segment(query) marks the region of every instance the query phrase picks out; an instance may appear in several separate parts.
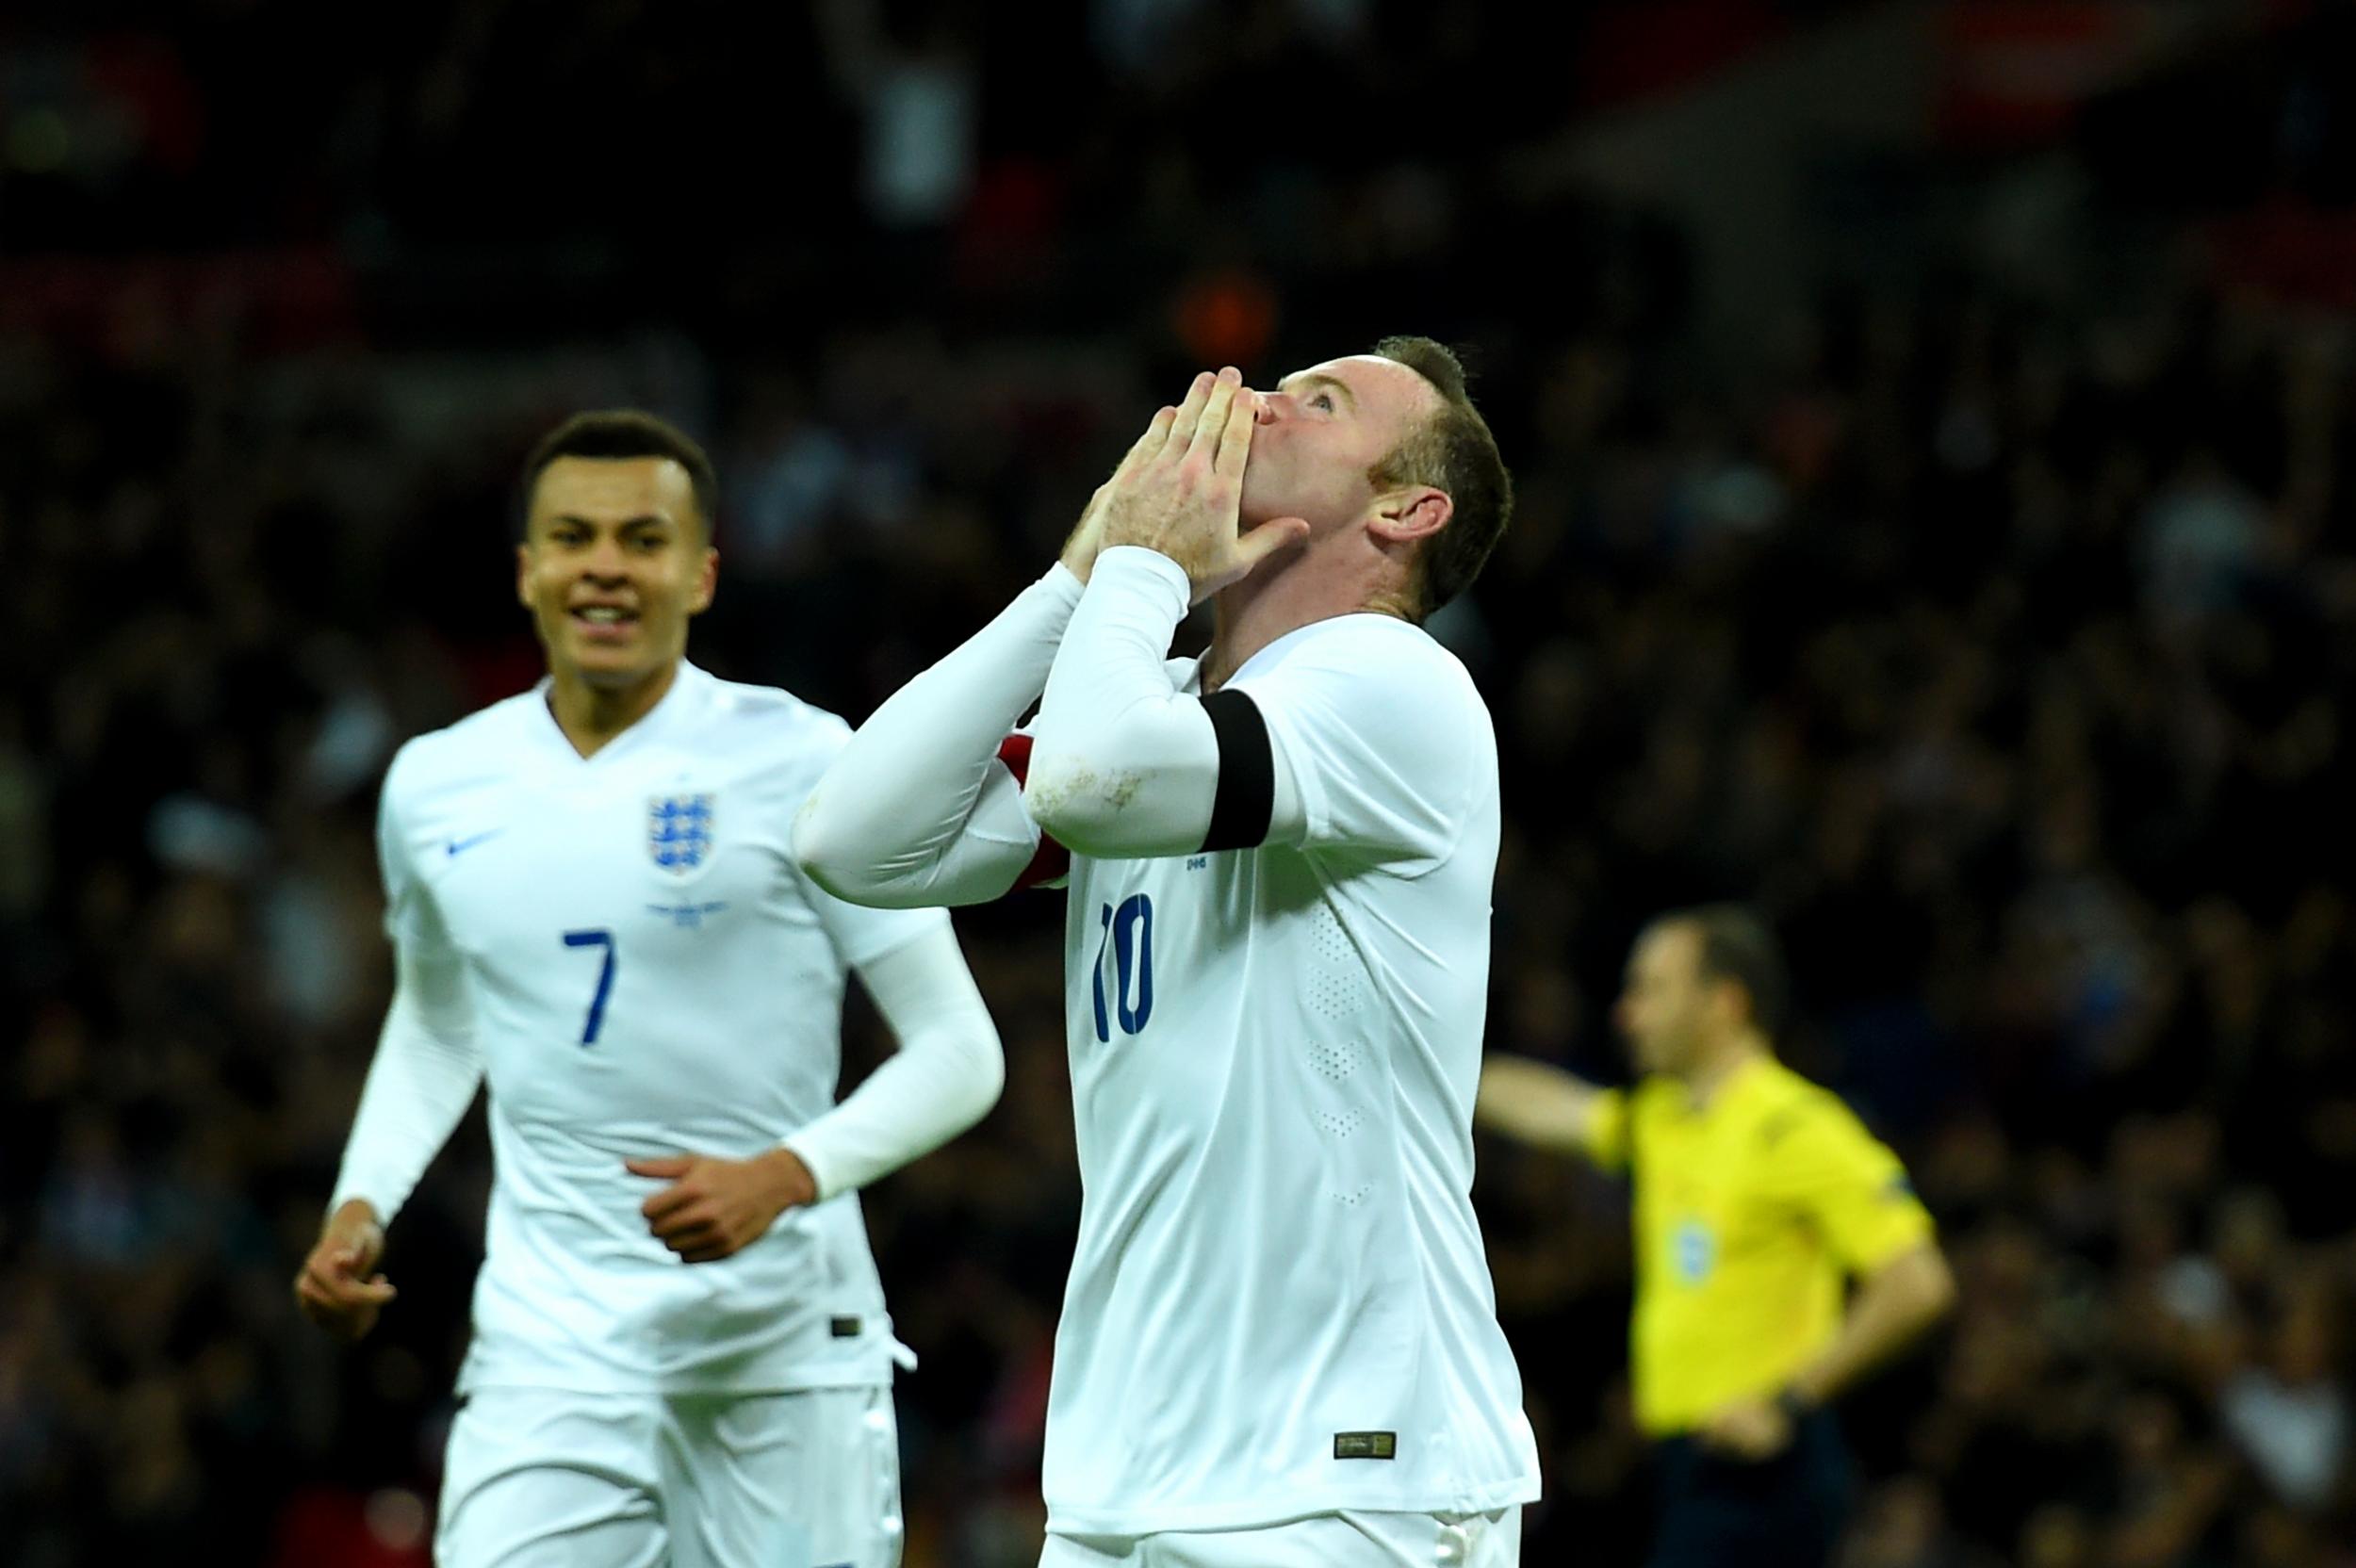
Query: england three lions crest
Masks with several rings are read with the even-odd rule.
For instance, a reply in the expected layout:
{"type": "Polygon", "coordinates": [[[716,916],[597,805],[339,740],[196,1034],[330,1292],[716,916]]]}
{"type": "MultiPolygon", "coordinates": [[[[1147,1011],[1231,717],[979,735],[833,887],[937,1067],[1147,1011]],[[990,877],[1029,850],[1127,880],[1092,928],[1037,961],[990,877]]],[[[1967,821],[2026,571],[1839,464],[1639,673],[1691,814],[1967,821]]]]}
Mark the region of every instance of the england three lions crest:
{"type": "Polygon", "coordinates": [[[701,870],[712,858],[714,844],[714,812],[712,793],[650,797],[648,805],[647,848],[657,868],[682,879],[701,870]]]}

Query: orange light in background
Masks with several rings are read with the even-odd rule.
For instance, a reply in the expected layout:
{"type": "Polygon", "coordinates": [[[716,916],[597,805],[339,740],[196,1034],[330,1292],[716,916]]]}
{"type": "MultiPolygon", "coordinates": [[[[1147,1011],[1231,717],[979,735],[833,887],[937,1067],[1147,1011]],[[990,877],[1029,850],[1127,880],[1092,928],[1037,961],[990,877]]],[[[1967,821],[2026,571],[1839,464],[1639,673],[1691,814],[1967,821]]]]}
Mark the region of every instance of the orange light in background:
{"type": "Polygon", "coordinates": [[[1939,82],[1937,122],[1940,137],[1951,145],[1986,150],[2031,146],[2065,134],[2084,103],[2133,69],[2151,29],[2136,7],[2119,0],[1963,0],[1939,13],[1937,46],[1939,82]]]}
{"type": "Polygon", "coordinates": [[[1204,367],[1253,365],[1266,353],[1273,340],[1280,315],[1279,300],[1273,288],[1259,275],[1240,268],[1226,268],[1196,276],[1181,286],[1170,310],[1173,334],[1192,364],[1204,367]]]}

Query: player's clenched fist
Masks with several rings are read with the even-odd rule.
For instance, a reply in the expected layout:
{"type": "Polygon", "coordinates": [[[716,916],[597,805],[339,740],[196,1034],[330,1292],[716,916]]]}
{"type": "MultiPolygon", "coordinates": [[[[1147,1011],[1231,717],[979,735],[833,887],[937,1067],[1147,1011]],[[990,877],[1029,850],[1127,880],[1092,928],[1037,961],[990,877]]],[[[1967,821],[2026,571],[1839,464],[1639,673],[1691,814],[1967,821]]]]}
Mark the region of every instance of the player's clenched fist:
{"type": "Polygon", "coordinates": [[[801,1160],[789,1149],[779,1148],[744,1161],[693,1155],[627,1160],[626,1167],[631,1173],[669,1183],[641,1205],[651,1233],[687,1263],[712,1262],[730,1256],[764,1234],[786,1208],[815,1202],[816,1182],[801,1160]]]}
{"type": "Polygon", "coordinates": [[[1230,368],[1198,376],[1179,407],[1162,410],[1090,510],[1101,513],[1100,548],[1130,544],[1153,549],[1175,562],[1187,573],[1196,603],[1243,577],[1271,553],[1306,536],[1309,524],[1298,516],[1271,519],[1238,536],[1243,477],[1258,413],[1258,395],[1242,387],[1239,371],[1230,368]]]}
{"type": "Polygon", "coordinates": [[[373,1328],[383,1306],[395,1298],[396,1290],[377,1268],[385,1240],[373,1207],[363,1200],[348,1200],[332,1215],[297,1277],[294,1287],[298,1303],[306,1315],[340,1339],[356,1342],[373,1328]]]}

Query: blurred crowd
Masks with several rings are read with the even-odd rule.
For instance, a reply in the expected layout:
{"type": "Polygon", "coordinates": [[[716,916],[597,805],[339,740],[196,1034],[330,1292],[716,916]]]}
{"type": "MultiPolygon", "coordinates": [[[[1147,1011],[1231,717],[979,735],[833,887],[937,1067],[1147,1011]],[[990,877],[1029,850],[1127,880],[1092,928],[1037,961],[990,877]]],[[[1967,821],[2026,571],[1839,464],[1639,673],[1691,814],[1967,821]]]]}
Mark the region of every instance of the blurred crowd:
{"type": "MultiPolygon", "coordinates": [[[[1850,1412],[1873,1492],[1850,1560],[1868,1565],[2337,1563],[2356,1530],[2348,1331],[2356,1287],[2356,1085],[2346,861],[2322,847],[2355,779],[2343,736],[2356,589],[2342,516],[2351,379],[2346,327],[2193,296],[2162,310],[2052,322],[1964,298],[1929,308],[1870,303],[1814,322],[1761,395],[1742,408],[1647,387],[1644,363],[1613,344],[1571,344],[1537,393],[1540,439],[1522,459],[1527,508],[1480,603],[1518,840],[1501,878],[1496,1042],[1610,1070],[1598,1020],[1630,922],[1648,907],[1738,890],[1761,902],[1787,937],[1807,1020],[1785,1051],[1893,1135],[1941,1224],[1964,1289],[1952,1334],[1850,1412]]],[[[1552,1164],[1494,1152],[1485,1172],[1502,1301],[1555,1436],[1557,1490],[1544,1512],[1619,1511],[1639,1466],[1614,1373],[1591,1352],[1621,1311],[1623,1204],[1552,1164]]]]}
{"type": "MultiPolygon", "coordinates": [[[[389,981],[370,836],[377,781],[400,740],[529,684],[537,656],[511,594],[512,467],[536,433],[578,406],[649,405],[706,436],[722,470],[722,593],[691,651],[721,675],[780,683],[856,719],[1034,577],[1134,428],[1197,367],[1233,359],[1259,382],[1398,330],[1462,341],[1522,492],[1519,514],[1479,588],[1433,625],[1473,669],[1498,719],[1509,825],[1497,887],[1491,1043],[1621,1077],[1608,1016],[1627,942],[1649,914],[1703,897],[1756,900],[1788,940],[1804,1023],[1783,1046],[1898,1146],[1939,1221],[1964,1292],[1951,1329],[1843,1407],[1865,1488],[1847,1568],[2348,1568],[2356,1515],[2356,911],[2338,822],[2354,799],[2356,318],[2257,296],[2169,249],[2132,288],[2106,273],[2027,293],[1955,261],[1818,291],[1809,309],[1740,328],[1701,318],[1674,226],[1514,171],[1566,110],[1507,8],[1093,0],[1033,35],[985,32],[979,6],[773,8],[760,48],[718,49],[695,8],[436,5],[346,78],[253,74],[319,24],[306,7],[218,0],[197,24],[26,28],[0,57],[0,588],[12,654],[0,710],[0,1558],[25,1568],[185,1556],[276,1567],[422,1563],[488,1171],[470,1123],[395,1226],[387,1268],[402,1295],[367,1345],[340,1350],[298,1319],[288,1283],[318,1225],[389,981]],[[1366,114],[1415,82],[1419,59],[1497,84],[1440,118],[1366,114]]],[[[911,1568],[1031,1563],[1048,1351],[1077,1208],[1061,1043],[1059,911],[1045,893],[959,917],[1010,1058],[1004,1102],[971,1136],[872,1190],[866,1207],[900,1334],[923,1360],[900,1386],[911,1568]]],[[[1477,1195],[1547,1469],[1529,1560],[1637,1563],[1650,1500],[1623,1380],[1628,1271],[1625,1193],[1574,1165],[1485,1144],[1477,1195]]],[[[1714,6],[1726,49],[1841,7],[1714,6]]],[[[1556,39],[1637,52],[1643,28],[1598,6],[1556,39]]],[[[847,1072],[884,1047],[855,1003],[847,1072]]]]}

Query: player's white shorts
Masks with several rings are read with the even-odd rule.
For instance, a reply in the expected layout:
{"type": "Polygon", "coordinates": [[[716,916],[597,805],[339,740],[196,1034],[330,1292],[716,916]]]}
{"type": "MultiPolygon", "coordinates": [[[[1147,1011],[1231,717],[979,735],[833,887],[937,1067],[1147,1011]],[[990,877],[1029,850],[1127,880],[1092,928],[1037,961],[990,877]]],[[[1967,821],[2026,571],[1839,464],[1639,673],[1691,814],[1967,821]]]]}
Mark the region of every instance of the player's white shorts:
{"type": "Polygon", "coordinates": [[[1171,1531],[1140,1536],[1050,1535],[1039,1568],[1518,1568],[1522,1510],[1517,1506],[1478,1515],[1344,1511],[1258,1528],[1192,1532],[1171,1531]]]}
{"type": "Polygon", "coordinates": [[[897,1568],[902,1544],[897,1433],[888,1388],[848,1388],[766,1395],[615,1396],[533,1389],[479,1389],[459,1411],[450,1436],[435,1549],[438,1568],[897,1568]]]}

